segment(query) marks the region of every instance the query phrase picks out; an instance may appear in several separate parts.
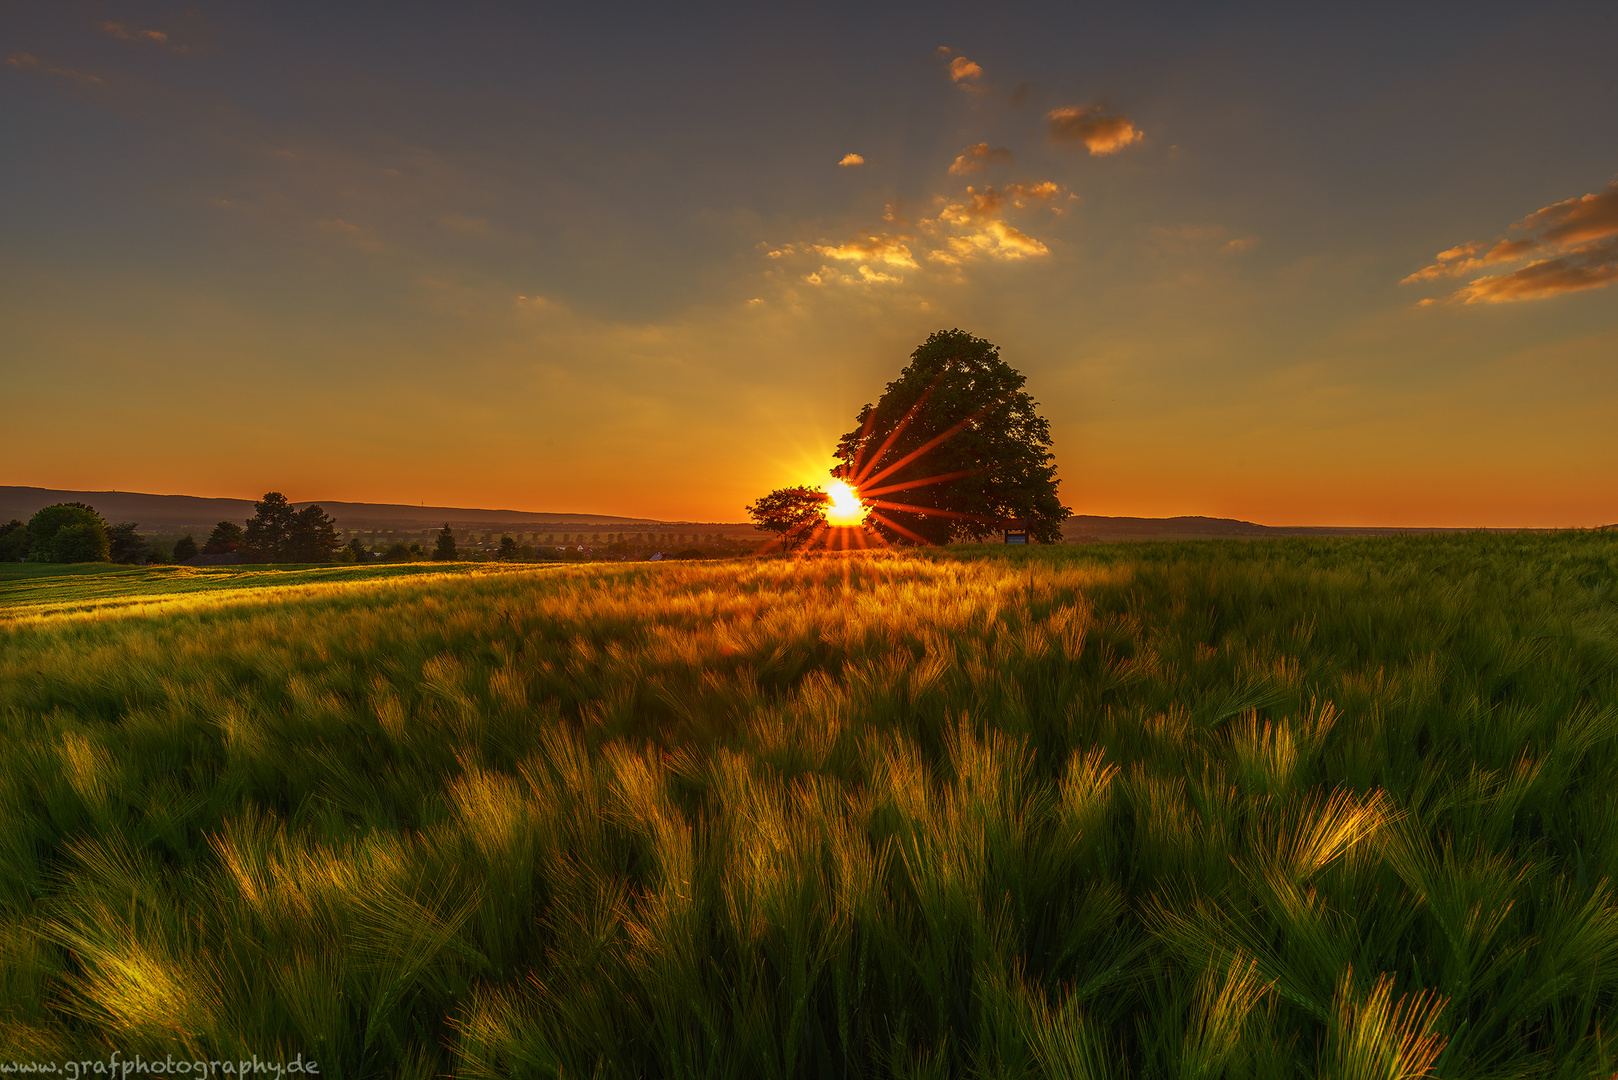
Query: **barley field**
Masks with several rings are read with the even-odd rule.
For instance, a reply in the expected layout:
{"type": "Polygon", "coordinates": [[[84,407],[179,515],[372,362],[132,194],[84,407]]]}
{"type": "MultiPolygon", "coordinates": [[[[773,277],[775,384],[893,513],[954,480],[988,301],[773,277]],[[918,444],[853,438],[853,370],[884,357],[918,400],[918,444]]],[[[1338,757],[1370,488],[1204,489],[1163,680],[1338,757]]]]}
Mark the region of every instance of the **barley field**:
{"type": "Polygon", "coordinates": [[[652,564],[77,574],[0,581],[0,1063],[126,1054],[315,1059],[330,1077],[1446,1077],[1610,1077],[1618,1065],[1618,538],[1611,533],[1178,543],[652,564]]]}

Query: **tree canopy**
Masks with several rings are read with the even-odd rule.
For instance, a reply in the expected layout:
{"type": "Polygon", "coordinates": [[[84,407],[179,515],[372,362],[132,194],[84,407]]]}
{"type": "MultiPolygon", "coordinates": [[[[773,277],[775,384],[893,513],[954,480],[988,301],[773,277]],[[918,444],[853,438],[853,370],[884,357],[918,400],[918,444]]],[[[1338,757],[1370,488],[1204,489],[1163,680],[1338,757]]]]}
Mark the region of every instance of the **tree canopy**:
{"type": "Polygon", "coordinates": [[[870,521],[889,541],[943,543],[959,538],[981,540],[1021,518],[1031,539],[1044,543],[1060,542],[1060,524],[1072,512],[1059,501],[1048,422],[1036,412],[1036,402],[1022,389],[1026,378],[1005,362],[994,344],[957,329],[935,332],[912,353],[911,361],[887,387],[878,402],[859,411],[856,428],[841,437],[836,452],[838,474],[859,482],[861,497],[876,510],[870,521]]]}
{"type": "Polygon", "coordinates": [[[458,554],[453,531],[447,522],[438,535],[432,558],[437,561],[454,561],[458,559],[458,554]]]}
{"type": "Polygon", "coordinates": [[[8,523],[0,528],[0,561],[24,561],[29,553],[30,539],[26,523],[18,519],[13,519],[8,523]]]}
{"type": "Polygon", "coordinates": [[[57,563],[105,561],[109,559],[110,549],[107,525],[93,508],[79,501],[44,507],[32,516],[27,526],[29,540],[28,557],[32,562],[57,563]]]}
{"type": "Polygon", "coordinates": [[[221,554],[232,553],[245,543],[243,527],[231,521],[221,521],[213,528],[203,548],[203,554],[221,554]]]}
{"type": "Polygon", "coordinates": [[[107,527],[107,533],[110,551],[110,557],[113,562],[128,565],[143,564],[149,561],[154,553],[146,541],[138,532],[138,522],[122,522],[107,527]]]}
{"type": "Polygon", "coordinates": [[[286,554],[291,561],[302,562],[329,562],[342,545],[335,527],[335,521],[317,504],[313,504],[293,514],[287,533],[286,554]]]}
{"type": "MultiPolygon", "coordinates": [[[[242,537],[242,544],[250,561],[281,562],[328,562],[342,545],[333,520],[317,503],[296,511],[281,492],[268,492],[255,505],[255,515],[247,521],[242,537]]],[[[215,528],[215,535],[220,535],[226,522],[215,528]]]]}
{"type": "Polygon", "coordinates": [[[783,550],[791,550],[803,542],[812,532],[815,526],[823,522],[829,499],[825,492],[804,485],[773,491],[747,507],[747,512],[759,530],[777,533],[781,537],[783,550]]]}
{"type": "Polygon", "coordinates": [[[255,513],[246,523],[242,544],[249,550],[248,561],[287,562],[287,557],[292,520],[296,512],[282,493],[271,491],[254,505],[255,513]]]}

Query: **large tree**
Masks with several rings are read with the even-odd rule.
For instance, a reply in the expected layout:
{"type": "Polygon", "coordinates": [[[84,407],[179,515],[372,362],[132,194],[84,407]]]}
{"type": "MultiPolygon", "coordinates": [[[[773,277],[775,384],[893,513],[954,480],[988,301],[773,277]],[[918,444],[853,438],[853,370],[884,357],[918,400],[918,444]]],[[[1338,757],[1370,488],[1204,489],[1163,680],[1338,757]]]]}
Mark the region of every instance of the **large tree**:
{"type": "Polygon", "coordinates": [[[246,523],[243,546],[248,549],[248,562],[288,562],[290,534],[295,511],[282,493],[271,491],[255,504],[255,513],[246,523]]]}
{"type": "Polygon", "coordinates": [[[342,544],[335,528],[335,521],[317,504],[313,504],[293,514],[287,531],[286,554],[291,561],[320,563],[329,562],[342,544]]]}
{"type": "Polygon", "coordinates": [[[28,557],[30,561],[52,563],[108,561],[110,550],[106,523],[92,507],[79,501],[52,505],[41,509],[32,516],[27,527],[30,543],[28,557]]]}
{"type": "Polygon", "coordinates": [[[857,416],[858,427],[843,436],[837,447],[838,473],[857,484],[862,498],[875,509],[870,523],[893,542],[919,541],[940,544],[959,538],[982,540],[1017,520],[1025,523],[1031,539],[1044,543],[1060,542],[1060,524],[1072,512],[1059,501],[1048,424],[1023,388],[1026,378],[1000,358],[997,346],[957,329],[934,333],[912,353],[911,360],[875,405],[866,405],[857,416]]]}

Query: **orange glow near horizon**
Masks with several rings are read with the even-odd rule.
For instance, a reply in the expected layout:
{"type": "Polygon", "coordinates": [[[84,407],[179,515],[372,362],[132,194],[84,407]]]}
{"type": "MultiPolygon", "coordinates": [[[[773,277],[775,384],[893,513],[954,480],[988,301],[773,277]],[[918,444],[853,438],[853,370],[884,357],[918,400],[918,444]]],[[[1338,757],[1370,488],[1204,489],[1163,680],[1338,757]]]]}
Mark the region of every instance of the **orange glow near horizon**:
{"type": "MultiPolygon", "coordinates": [[[[837,19],[816,22],[818,39],[760,73],[746,59],[808,29],[772,13],[670,46],[657,21],[619,20],[554,51],[555,19],[531,4],[490,22],[436,10],[379,39],[368,15],[340,4],[318,41],[275,5],[156,24],[91,20],[74,5],[0,5],[10,142],[27,169],[0,170],[0,202],[14,224],[0,250],[6,437],[0,485],[254,500],[272,489],[297,502],[355,502],[739,524],[756,498],[785,485],[825,489],[839,439],[930,333],[955,327],[996,344],[1048,422],[1059,500],[1080,516],[1222,517],[1271,526],[1596,528],[1618,519],[1618,183],[1588,140],[1618,106],[1618,83],[1577,81],[1609,67],[1600,34],[1555,37],[1492,72],[1498,93],[1462,96],[1425,74],[1455,62],[1450,36],[1379,35],[1340,11],[1261,27],[1213,18],[1173,47],[1116,51],[1116,40],[1155,41],[1160,20],[1129,10],[1110,34],[1072,5],[1004,27],[949,20],[922,46],[903,19],[850,32],[837,19]],[[1367,104],[1354,74],[1370,55],[1408,91],[1367,104]],[[1534,132],[1534,149],[1493,170],[1501,127],[1534,132]],[[1345,160],[1332,131],[1349,120],[1369,148],[1345,160]],[[311,93],[309,86],[347,86],[362,69],[364,94],[311,93]],[[1320,56],[1320,66],[1268,63],[1274,56],[1320,56]],[[820,78],[826,55],[849,77],[820,78]]],[[[854,526],[829,502],[827,529],[900,538],[884,521],[934,489],[847,469],[864,511],[854,526]]],[[[1516,16],[1505,9],[1475,19],[1514,34],[1516,16]]]]}

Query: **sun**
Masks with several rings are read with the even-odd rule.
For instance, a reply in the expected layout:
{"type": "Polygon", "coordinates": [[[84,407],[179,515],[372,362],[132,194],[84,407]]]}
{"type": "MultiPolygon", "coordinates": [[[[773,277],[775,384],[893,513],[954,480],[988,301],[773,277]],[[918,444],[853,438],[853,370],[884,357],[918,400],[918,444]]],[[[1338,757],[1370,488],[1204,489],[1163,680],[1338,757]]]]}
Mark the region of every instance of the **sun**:
{"type": "Polygon", "coordinates": [[[824,487],[830,500],[825,513],[825,522],[835,527],[853,527],[861,525],[868,511],[853,487],[844,480],[834,479],[824,487]]]}

